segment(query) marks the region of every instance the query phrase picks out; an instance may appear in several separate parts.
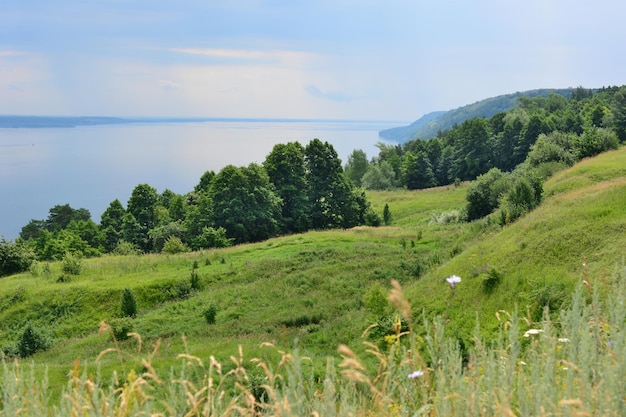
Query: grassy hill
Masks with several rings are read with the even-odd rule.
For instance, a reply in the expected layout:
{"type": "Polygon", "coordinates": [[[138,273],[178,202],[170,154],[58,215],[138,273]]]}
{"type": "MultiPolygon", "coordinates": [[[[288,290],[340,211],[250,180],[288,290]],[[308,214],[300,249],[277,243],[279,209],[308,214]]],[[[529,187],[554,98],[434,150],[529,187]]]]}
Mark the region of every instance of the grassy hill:
{"type": "MultiPolygon", "coordinates": [[[[80,276],[62,275],[60,263],[36,265],[31,272],[0,279],[0,346],[9,353],[28,322],[53,342],[50,348],[33,356],[36,373],[48,369],[51,386],[64,387],[73,362],[78,358],[85,362],[88,370],[109,375],[120,366],[120,356],[109,354],[95,366],[97,356],[113,345],[110,332],[99,333],[99,323],[117,318],[123,289],[133,290],[139,310],[132,329],[141,336],[142,348],[147,351],[160,339],[159,367],[173,366],[179,353],[186,352],[207,360],[211,355],[225,361],[241,346],[249,355],[268,359],[277,354],[258,347],[267,341],[284,350],[298,345],[301,352],[312,359],[313,373],[322,375],[327,355],[335,355],[338,344],[350,345],[356,352],[364,350],[360,336],[371,323],[380,322],[373,343],[380,343],[386,331],[391,332],[394,315],[390,307],[375,302],[377,294],[386,294],[392,278],[401,282],[416,318],[423,312],[443,317],[451,323],[446,330],[467,345],[478,318],[487,337],[494,337],[497,330],[496,311],[517,309],[532,322],[539,319],[545,303],[557,309],[567,303],[576,284],[584,278],[601,286],[609,279],[616,265],[621,263],[626,242],[626,148],[583,161],[549,180],[544,186],[546,197],[541,206],[514,224],[502,229],[490,218],[471,223],[446,223],[433,220],[465,206],[466,185],[416,191],[370,192],[369,197],[378,212],[388,203],[393,217],[393,225],[386,227],[314,232],[271,239],[264,242],[217,250],[174,255],[114,256],[85,260],[80,276]],[[218,310],[215,324],[207,324],[202,312],[213,302],[218,310]],[[444,279],[453,274],[463,277],[453,292],[444,279]],[[193,290],[190,285],[192,271],[198,274],[201,290],[193,290]]],[[[142,369],[135,355],[138,345],[136,337],[120,343],[124,366],[142,369]]]]}

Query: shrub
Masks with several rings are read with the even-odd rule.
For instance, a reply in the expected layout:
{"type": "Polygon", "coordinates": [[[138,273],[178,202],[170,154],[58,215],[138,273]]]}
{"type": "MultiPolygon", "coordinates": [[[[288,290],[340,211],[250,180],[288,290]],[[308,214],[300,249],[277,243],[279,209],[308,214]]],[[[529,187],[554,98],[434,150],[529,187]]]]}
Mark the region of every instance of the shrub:
{"type": "Polygon", "coordinates": [[[125,340],[129,338],[128,334],[134,331],[134,327],[132,319],[128,317],[123,317],[119,318],[114,318],[110,320],[110,323],[112,334],[115,340],[120,341],[125,340]]]}
{"type": "Polygon", "coordinates": [[[121,240],[112,252],[113,254],[118,255],[126,256],[131,255],[137,255],[141,253],[140,249],[135,245],[127,241],[121,240]]]}
{"type": "Polygon", "coordinates": [[[208,325],[209,324],[214,324],[216,320],[217,310],[217,305],[212,301],[203,311],[203,315],[208,325]]]}
{"type": "Polygon", "coordinates": [[[35,259],[35,255],[34,251],[20,240],[13,242],[7,241],[4,237],[0,241],[0,277],[27,271],[35,259]]]}
{"type": "Polygon", "coordinates": [[[509,190],[508,175],[497,168],[492,168],[490,171],[480,176],[469,186],[466,197],[467,203],[467,216],[468,220],[475,220],[486,216],[494,211],[498,206],[500,198],[509,190]]]}
{"type": "Polygon", "coordinates": [[[389,208],[389,205],[386,203],[383,210],[383,221],[386,226],[390,225],[392,221],[392,215],[389,208]]]}
{"type": "Polygon", "coordinates": [[[175,236],[170,236],[165,242],[163,246],[162,252],[170,254],[175,254],[180,253],[189,252],[190,249],[181,241],[181,239],[175,236]]]}
{"type": "Polygon", "coordinates": [[[196,270],[194,268],[191,273],[190,282],[191,289],[197,291],[201,289],[200,279],[198,274],[196,270]]]}
{"type": "Polygon", "coordinates": [[[36,329],[29,323],[19,337],[17,347],[20,357],[24,358],[30,356],[39,351],[47,349],[49,345],[48,341],[41,332],[36,329]]]}
{"type": "Polygon", "coordinates": [[[66,253],[63,259],[61,268],[63,273],[70,275],[80,275],[83,266],[82,261],[79,257],[71,253],[66,253]]]}
{"type": "Polygon", "coordinates": [[[135,297],[133,293],[130,289],[126,288],[122,294],[121,304],[120,308],[122,317],[128,317],[132,318],[136,317],[137,311],[137,305],[135,297]]]}

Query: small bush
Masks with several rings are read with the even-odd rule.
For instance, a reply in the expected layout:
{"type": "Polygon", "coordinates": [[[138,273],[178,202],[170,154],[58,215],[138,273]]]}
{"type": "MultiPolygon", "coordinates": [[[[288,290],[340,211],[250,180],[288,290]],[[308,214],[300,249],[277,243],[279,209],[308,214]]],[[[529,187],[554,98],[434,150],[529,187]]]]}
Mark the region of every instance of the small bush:
{"type": "Polygon", "coordinates": [[[197,291],[201,289],[200,279],[198,274],[196,270],[195,269],[191,271],[190,284],[192,290],[197,291]]]}
{"type": "Polygon", "coordinates": [[[209,324],[214,324],[216,320],[217,310],[217,305],[213,302],[211,302],[208,306],[208,307],[203,310],[203,315],[208,325],[209,324]]]}
{"type": "Polygon", "coordinates": [[[132,320],[128,317],[123,317],[119,318],[114,318],[110,320],[110,323],[112,334],[115,340],[120,341],[125,340],[129,338],[128,333],[134,332],[134,325],[132,320]]]}
{"type": "Polygon", "coordinates": [[[83,265],[82,260],[78,256],[71,253],[66,253],[62,261],[61,269],[64,274],[73,275],[80,275],[83,265]]]}
{"type": "Polygon", "coordinates": [[[49,345],[48,341],[41,332],[36,329],[29,323],[25,328],[18,340],[17,349],[20,357],[25,358],[39,351],[47,349],[49,345]]]}
{"type": "Polygon", "coordinates": [[[502,281],[504,277],[502,273],[498,271],[494,268],[491,268],[483,279],[482,284],[483,291],[487,293],[491,293],[502,281]]]}
{"type": "Polygon", "coordinates": [[[120,308],[122,317],[128,317],[132,318],[136,317],[137,311],[137,305],[135,297],[133,293],[130,289],[126,288],[122,294],[121,304],[120,308]]]}

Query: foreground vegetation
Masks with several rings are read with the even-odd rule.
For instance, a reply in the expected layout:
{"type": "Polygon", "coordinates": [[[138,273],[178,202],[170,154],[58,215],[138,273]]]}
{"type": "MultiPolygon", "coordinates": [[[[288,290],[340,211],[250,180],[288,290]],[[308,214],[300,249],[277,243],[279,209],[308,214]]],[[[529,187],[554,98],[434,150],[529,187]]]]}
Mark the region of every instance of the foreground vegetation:
{"type": "MultiPolygon", "coordinates": [[[[29,366],[4,364],[0,416],[61,416],[72,415],[133,416],[137,415],[240,416],[276,415],[287,416],[367,416],[371,415],[480,416],[520,415],[529,416],[561,415],[622,416],[626,411],[626,341],[624,327],[626,320],[626,269],[622,265],[613,276],[606,300],[600,297],[591,277],[579,282],[569,307],[551,319],[547,308],[540,322],[529,322],[514,312],[500,311],[498,337],[492,342],[484,342],[477,322],[473,348],[467,352],[445,334],[446,322],[438,318],[420,323],[428,330],[423,337],[413,331],[411,308],[396,280],[388,296],[398,313],[394,332],[383,348],[368,342],[366,354],[378,364],[371,372],[366,365],[366,361],[346,345],[338,346],[341,362],[336,363],[330,357],[322,376],[315,375],[310,359],[296,350],[282,350],[271,344],[263,344],[260,348],[273,352],[277,358],[271,361],[249,355],[241,348],[233,353],[228,364],[217,361],[215,357],[203,358],[181,351],[170,371],[157,371],[162,347],[157,342],[150,351],[143,353],[140,335],[135,335],[142,369],[125,369],[124,358],[128,353],[115,345],[98,356],[118,355],[121,369],[110,379],[88,373],[77,359],[59,402],[50,402],[47,381],[36,378],[29,366]],[[402,319],[409,327],[403,332],[402,319]]],[[[104,324],[101,332],[110,331],[104,324]]]]}

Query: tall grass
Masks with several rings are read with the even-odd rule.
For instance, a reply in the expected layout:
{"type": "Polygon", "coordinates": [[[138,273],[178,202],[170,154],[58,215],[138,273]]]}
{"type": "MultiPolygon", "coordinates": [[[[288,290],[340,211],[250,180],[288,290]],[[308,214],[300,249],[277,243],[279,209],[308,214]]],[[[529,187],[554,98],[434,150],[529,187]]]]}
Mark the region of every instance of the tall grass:
{"type": "MultiPolygon", "coordinates": [[[[202,358],[183,352],[177,355],[177,364],[166,373],[155,371],[161,358],[159,341],[147,352],[143,352],[141,337],[135,333],[137,351],[132,352],[116,343],[101,353],[98,359],[111,355],[118,357],[119,365],[110,381],[86,372],[78,360],[70,371],[67,384],[59,401],[51,401],[46,378],[38,379],[28,364],[3,362],[0,395],[0,416],[264,416],[375,416],[622,416],[626,414],[626,341],[624,329],[626,322],[626,269],[623,265],[613,275],[607,295],[603,295],[586,274],[573,293],[567,308],[552,315],[546,310],[541,321],[532,322],[514,312],[498,312],[499,332],[495,341],[487,343],[480,336],[480,323],[477,323],[472,346],[461,346],[457,339],[444,335],[447,324],[444,316],[423,317],[420,323],[411,323],[411,308],[398,282],[393,281],[389,299],[396,309],[397,323],[394,334],[386,338],[383,347],[364,340],[365,354],[358,355],[353,348],[343,345],[338,346],[339,364],[329,357],[325,370],[320,374],[311,365],[311,361],[295,348],[287,351],[265,342],[261,348],[273,352],[269,356],[248,358],[240,347],[225,364],[212,357],[202,358]],[[130,356],[141,358],[141,368],[128,367],[130,356]],[[427,331],[419,336],[414,329],[419,326],[427,331]]],[[[109,329],[104,323],[100,331],[108,333],[109,329]]]]}

